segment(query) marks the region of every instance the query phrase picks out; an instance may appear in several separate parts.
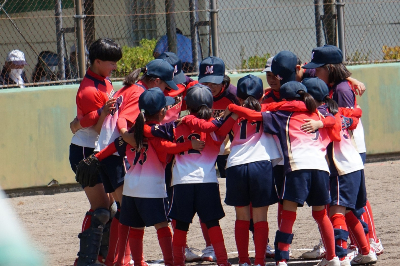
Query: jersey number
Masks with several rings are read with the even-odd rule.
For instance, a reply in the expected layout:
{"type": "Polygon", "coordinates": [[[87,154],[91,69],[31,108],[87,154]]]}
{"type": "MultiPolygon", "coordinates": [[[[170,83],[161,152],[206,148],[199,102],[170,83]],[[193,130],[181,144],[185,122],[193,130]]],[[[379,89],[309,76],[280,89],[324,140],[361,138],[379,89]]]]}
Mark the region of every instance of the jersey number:
{"type": "MultiPolygon", "coordinates": [[[[247,137],[247,125],[248,121],[246,120],[242,120],[240,123],[240,139],[246,139],[247,137]]],[[[261,121],[255,121],[257,122],[253,122],[249,123],[253,126],[256,125],[256,133],[260,133],[261,121]]]]}
{"type": "Polygon", "coordinates": [[[139,151],[131,149],[131,151],[135,151],[136,153],[133,163],[133,165],[135,165],[139,162],[140,165],[143,165],[147,160],[147,153],[146,153],[148,149],[148,145],[147,143],[143,143],[143,148],[139,151]],[[139,160],[141,154],[143,154],[143,158],[139,160]]]}
{"type": "MultiPolygon", "coordinates": [[[[200,137],[200,134],[196,133],[193,133],[191,134],[186,138],[190,141],[194,139],[198,139],[199,141],[200,137]]],[[[188,152],[188,154],[201,154],[200,151],[192,149],[189,149],[188,152]]],[[[186,139],[182,136],[181,136],[175,141],[178,143],[183,143],[185,140],[186,139]]],[[[184,155],[184,152],[182,152],[178,154],[183,155],[184,155]]]]}

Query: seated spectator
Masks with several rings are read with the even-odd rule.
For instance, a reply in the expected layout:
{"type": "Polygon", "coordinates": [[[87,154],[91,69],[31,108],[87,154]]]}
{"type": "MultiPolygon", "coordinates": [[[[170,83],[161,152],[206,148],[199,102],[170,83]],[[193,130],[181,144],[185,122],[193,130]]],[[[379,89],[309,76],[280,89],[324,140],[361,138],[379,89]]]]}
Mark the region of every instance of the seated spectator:
{"type": "MultiPolygon", "coordinates": [[[[41,51],[38,58],[38,62],[36,65],[32,75],[32,83],[42,82],[55,81],[60,80],[60,74],[58,70],[58,55],[50,51],[41,51]]],[[[70,71],[67,63],[65,58],[65,77],[68,78],[70,71]]]]}
{"type": "MultiPolygon", "coordinates": [[[[193,72],[192,46],[191,41],[190,39],[183,35],[182,31],[180,29],[176,28],[177,44],[177,54],[180,59],[181,59],[182,63],[182,68],[183,72],[188,73],[193,72]]],[[[153,52],[153,54],[154,58],[158,58],[161,54],[165,52],[169,52],[167,35],[164,35],[159,39],[153,52]]]]}
{"type": "MultiPolygon", "coordinates": [[[[4,65],[0,75],[0,88],[2,88],[2,85],[16,85],[12,87],[17,87],[24,88],[25,86],[24,84],[28,82],[24,69],[24,66],[27,65],[23,51],[17,50],[13,50],[8,54],[4,65]]],[[[4,87],[7,88],[13,88],[11,87],[4,87]]]]}

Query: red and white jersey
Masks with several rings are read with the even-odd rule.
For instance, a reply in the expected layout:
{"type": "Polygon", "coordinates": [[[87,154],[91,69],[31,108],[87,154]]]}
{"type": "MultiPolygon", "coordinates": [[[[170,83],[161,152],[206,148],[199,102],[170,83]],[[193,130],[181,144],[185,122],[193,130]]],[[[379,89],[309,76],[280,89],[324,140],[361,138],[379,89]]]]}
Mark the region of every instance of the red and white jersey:
{"type": "Polygon", "coordinates": [[[170,107],[169,108],[167,111],[165,116],[161,124],[164,124],[172,122],[178,119],[181,111],[182,105],[182,100],[176,104],[170,107]]]}
{"type": "Polygon", "coordinates": [[[76,96],[77,112],[77,117],[80,121],[80,123],[83,128],[77,131],[72,138],[71,143],[80,146],[94,148],[96,147],[96,143],[98,139],[98,133],[92,128],[97,122],[101,112],[101,109],[108,100],[111,99],[114,93],[113,87],[109,79],[96,74],[89,69],[86,74],[80,85],[76,96]]]}
{"type": "MultiPolygon", "coordinates": [[[[333,86],[330,91],[330,97],[337,102],[339,107],[350,108],[355,108],[357,104],[356,98],[354,90],[351,85],[351,83],[345,80],[333,86]]],[[[362,123],[360,119],[356,129],[354,129],[352,133],[359,153],[366,153],[366,148],[364,136],[364,131],[362,123]]]]}
{"type": "Polygon", "coordinates": [[[304,119],[320,120],[320,117],[315,113],[310,114],[309,112],[297,112],[280,111],[276,112],[262,112],[264,131],[268,133],[277,135],[280,141],[281,147],[283,152],[284,158],[285,173],[303,169],[315,169],[329,172],[328,164],[325,158],[326,154],[326,148],[330,141],[326,130],[322,128],[310,134],[306,133],[299,128],[304,123],[304,119]]]}
{"type": "Polygon", "coordinates": [[[109,115],[105,119],[103,123],[98,142],[95,150],[99,151],[103,149],[121,135],[118,126],[118,120],[121,119],[126,120],[126,124],[125,126],[129,129],[134,123],[140,111],[138,106],[139,98],[146,88],[143,83],[139,82],[129,86],[125,86],[114,94],[114,98],[116,99],[115,110],[109,115]]]}
{"type": "Polygon", "coordinates": [[[256,121],[251,122],[245,119],[238,119],[232,129],[234,137],[230,147],[231,151],[227,161],[227,168],[233,166],[245,164],[253,162],[267,160],[272,161],[273,165],[275,165],[281,160],[282,156],[272,135],[263,132],[262,122],[256,121]]]}
{"type": "Polygon", "coordinates": [[[215,166],[215,162],[219,152],[221,144],[225,137],[220,137],[213,133],[202,133],[199,131],[193,131],[186,124],[182,124],[175,128],[174,132],[175,142],[180,143],[188,142],[193,138],[201,139],[206,142],[205,147],[202,151],[190,150],[186,152],[177,154],[175,156],[172,174],[172,185],[195,183],[217,183],[217,176],[215,166]]]}

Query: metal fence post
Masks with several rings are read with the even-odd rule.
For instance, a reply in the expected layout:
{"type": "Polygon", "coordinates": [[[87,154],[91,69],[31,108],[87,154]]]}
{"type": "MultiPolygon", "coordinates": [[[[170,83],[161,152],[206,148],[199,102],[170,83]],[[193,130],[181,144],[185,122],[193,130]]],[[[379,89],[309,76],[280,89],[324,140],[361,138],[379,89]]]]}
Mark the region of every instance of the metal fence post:
{"type": "Polygon", "coordinates": [[[192,61],[194,69],[193,70],[194,72],[198,72],[199,59],[198,56],[199,55],[198,50],[198,29],[196,25],[197,21],[197,5],[196,0],[189,0],[190,21],[191,40],[192,52],[192,57],[193,61],[192,61]]]}
{"type": "Polygon", "coordinates": [[[345,38],[344,19],[344,7],[345,3],[343,3],[343,0],[337,0],[336,2],[337,14],[337,18],[338,24],[337,22],[338,30],[338,43],[339,49],[341,49],[343,56],[343,62],[347,61],[346,60],[345,42],[345,38]]]}
{"type": "Polygon", "coordinates": [[[210,0],[210,16],[211,24],[212,44],[212,48],[213,56],[219,57],[218,44],[218,12],[216,0],[210,0]]]}
{"type": "Polygon", "coordinates": [[[166,18],[167,35],[168,43],[168,51],[177,54],[177,37],[176,32],[175,13],[175,5],[174,0],[165,0],[166,18]]]}
{"type": "Polygon", "coordinates": [[[76,10],[75,18],[77,27],[77,48],[79,71],[79,77],[82,78],[84,77],[86,72],[85,57],[85,45],[84,28],[83,21],[85,17],[82,13],[82,0],[75,0],[75,4],[76,10]]]}
{"type": "Polygon", "coordinates": [[[320,2],[320,1],[321,0],[314,0],[315,15],[315,19],[316,37],[317,47],[319,47],[323,45],[323,34],[321,22],[320,2]]]}
{"type": "Polygon", "coordinates": [[[65,72],[65,63],[64,61],[65,55],[64,38],[62,24],[62,4],[61,0],[55,0],[55,18],[56,28],[57,44],[58,64],[58,68],[61,80],[65,80],[66,77],[65,72]]]}

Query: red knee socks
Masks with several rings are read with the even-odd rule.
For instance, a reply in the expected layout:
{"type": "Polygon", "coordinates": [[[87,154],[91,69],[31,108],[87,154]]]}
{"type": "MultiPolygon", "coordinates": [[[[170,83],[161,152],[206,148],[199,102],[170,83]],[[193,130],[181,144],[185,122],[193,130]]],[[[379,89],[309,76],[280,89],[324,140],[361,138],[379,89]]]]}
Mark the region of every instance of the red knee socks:
{"type": "MultiPolygon", "coordinates": [[[[293,225],[296,219],[296,212],[289,211],[285,210],[282,210],[281,215],[281,223],[279,227],[279,231],[284,232],[282,233],[292,234],[292,231],[293,225]]],[[[288,251],[290,246],[290,244],[279,242],[278,245],[279,250],[284,251],[288,251]]]]}
{"type": "Polygon", "coordinates": [[[110,228],[109,247],[106,260],[105,263],[107,265],[113,265],[117,262],[118,256],[118,249],[119,229],[119,221],[117,217],[113,217],[110,228]]]}
{"type": "Polygon", "coordinates": [[[269,230],[267,221],[261,221],[254,224],[254,236],[255,254],[255,258],[254,265],[264,265],[265,263],[265,257],[266,247],[268,243],[268,234],[269,230]]]}
{"type": "MultiPolygon", "coordinates": [[[[330,219],[332,223],[333,227],[333,228],[338,229],[345,230],[343,231],[348,231],[348,230],[345,217],[344,215],[340,213],[335,213],[337,214],[332,215],[330,219]]],[[[336,239],[336,245],[342,247],[343,249],[347,249],[347,240],[338,239],[337,241],[336,239]]],[[[345,257],[340,257],[341,260],[344,260],[345,257]]]]}
{"type": "Polygon", "coordinates": [[[331,221],[329,219],[326,212],[326,209],[324,209],[320,211],[312,211],[312,215],[315,220],[317,223],[326,252],[326,256],[325,257],[328,261],[332,260],[335,256],[335,241],[334,232],[331,221]]]}
{"type": "Polygon", "coordinates": [[[158,240],[162,251],[164,260],[164,264],[167,266],[173,266],[174,264],[173,260],[172,245],[172,234],[170,229],[167,225],[167,227],[159,228],[157,231],[158,240]]]}
{"type": "Polygon", "coordinates": [[[134,259],[134,265],[137,266],[141,266],[144,261],[143,252],[143,242],[144,230],[142,229],[138,229],[130,228],[129,239],[129,245],[131,250],[132,256],[133,261],[134,259]]]}
{"type": "Polygon", "coordinates": [[[367,255],[369,253],[370,249],[370,245],[365,235],[364,229],[362,225],[355,215],[350,211],[345,215],[346,221],[346,223],[349,229],[349,233],[353,234],[356,241],[356,243],[360,251],[363,255],[367,255]]]}
{"type": "Polygon", "coordinates": [[[118,247],[117,245],[118,252],[117,261],[119,266],[124,266],[129,265],[129,263],[131,259],[130,254],[129,239],[131,236],[131,229],[129,226],[123,225],[119,222],[118,235],[118,247]]]}
{"type": "Polygon", "coordinates": [[[83,221],[82,226],[82,232],[83,232],[89,228],[90,227],[92,215],[88,213],[93,213],[94,210],[92,209],[90,209],[86,214],[83,221]]]}
{"type": "Polygon", "coordinates": [[[183,231],[175,228],[174,232],[172,246],[173,244],[173,253],[174,265],[177,266],[181,266],[185,265],[185,251],[186,243],[187,231],[183,231]]]}
{"type": "Polygon", "coordinates": [[[222,264],[224,265],[228,265],[228,258],[225,246],[224,241],[223,235],[220,226],[214,226],[208,229],[208,230],[211,243],[214,249],[215,254],[217,259],[217,263],[218,265],[222,264]]]}
{"type": "Polygon", "coordinates": [[[206,245],[206,247],[210,246],[211,244],[210,238],[208,233],[208,229],[205,223],[202,223],[200,219],[199,218],[200,222],[200,223],[203,235],[206,245]]]}
{"type": "Polygon", "coordinates": [[[249,229],[250,221],[238,220],[236,220],[235,225],[235,236],[236,244],[238,252],[239,264],[243,264],[246,263],[250,265],[251,265],[248,252],[249,240],[249,229]]]}
{"type": "Polygon", "coordinates": [[[372,211],[371,206],[368,200],[367,201],[365,208],[364,206],[365,211],[366,221],[368,224],[368,231],[369,229],[368,238],[370,239],[374,239],[374,240],[377,244],[379,241],[379,240],[376,235],[374,220],[372,211]]]}

